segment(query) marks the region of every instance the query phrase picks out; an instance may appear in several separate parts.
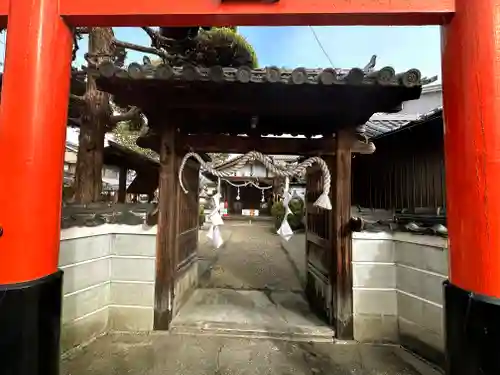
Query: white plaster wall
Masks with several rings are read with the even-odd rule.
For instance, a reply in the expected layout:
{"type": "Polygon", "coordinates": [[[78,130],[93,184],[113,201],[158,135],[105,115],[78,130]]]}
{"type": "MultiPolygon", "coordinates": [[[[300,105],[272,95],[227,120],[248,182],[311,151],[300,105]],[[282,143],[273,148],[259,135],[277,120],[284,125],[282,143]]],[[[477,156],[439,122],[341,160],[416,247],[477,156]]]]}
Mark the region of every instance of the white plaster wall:
{"type": "Polygon", "coordinates": [[[85,227],[61,230],[61,241],[59,265],[64,272],[61,347],[65,351],[77,345],[84,343],[109,330],[122,331],[144,331],[151,330],[153,326],[156,228],[145,228],[141,226],[111,225],[104,225],[94,228],[85,227]]]}
{"type": "Polygon", "coordinates": [[[443,105],[443,95],[441,85],[435,86],[430,86],[424,89],[420,98],[418,99],[404,102],[402,111],[398,112],[400,114],[424,114],[438,107],[443,105]]]}
{"type": "MultiPolygon", "coordinates": [[[[442,282],[448,277],[448,247],[447,240],[440,237],[416,235],[405,233],[362,233],[353,233],[353,263],[354,333],[358,341],[385,341],[406,343],[418,352],[422,347],[428,352],[444,353],[442,282]]],[[[434,354],[421,353],[427,356],[434,354]]]]}

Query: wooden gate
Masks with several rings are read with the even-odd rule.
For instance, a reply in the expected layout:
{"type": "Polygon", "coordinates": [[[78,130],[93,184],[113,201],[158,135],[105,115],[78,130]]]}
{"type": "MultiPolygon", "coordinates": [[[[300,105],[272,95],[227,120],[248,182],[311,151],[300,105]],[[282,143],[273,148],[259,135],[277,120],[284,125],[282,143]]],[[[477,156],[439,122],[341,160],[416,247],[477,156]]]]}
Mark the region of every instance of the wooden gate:
{"type": "Polygon", "coordinates": [[[185,167],[183,175],[183,182],[189,193],[186,194],[178,188],[177,213],[178,228],[177,233],[174,282],[174,292],[173,314],[175,316],[180,308],[192,293],[198,284],[198,269],[197,258],[199,215],[199,164],[197,161],[189,160],[185,167]]]}
{"type": "Polygon", "coordinates": [[[331,277],[335,271],[333,259],[333,211],[322,210],[312,205],[320,195],[322,191],[323,180],[320,169],[315,166],[308,170],[307,174],[306,195],[306,271],[306,294],[310,304],[314,311],[332,325],[334,325],[333,298],[333,291],[332,286],[334,281],[331,277]]]}
{"type": "Polygon", "coordinates": [[[330,197],[333,207],[331,211],[312,206],[323,190],[323,178],[319,167],[309,168],[307,174],[306,197],[306,262],[307,266],[306,287],[306,295],[313,310],[335,328],[336,338],[353,339],[353,303],[351,249],[352,240],[350,226],[351,154],[348,134],[341,132],[337,136],[335,157],[324,158],[328,163],[332,176],[332,187],[330,197]]]}
{"type": "Polygon", "coordinates": [[[183,192],[179,184],[178,176],[182,155],[175,151],[175,142],[176,134],[175,129],[168,129],[162,135],[160,150],[160,167],[159,189],[160,193],[156,261],[155,304],[154,329],[163,330],[168,329],[173,318],[198,285],[197,249],[198,245],[199,210],[198,202],[199,188],[199,163],[190,159],[185,166],[183,173],[183,184],[188,191],[187,195],[183,192]]]}

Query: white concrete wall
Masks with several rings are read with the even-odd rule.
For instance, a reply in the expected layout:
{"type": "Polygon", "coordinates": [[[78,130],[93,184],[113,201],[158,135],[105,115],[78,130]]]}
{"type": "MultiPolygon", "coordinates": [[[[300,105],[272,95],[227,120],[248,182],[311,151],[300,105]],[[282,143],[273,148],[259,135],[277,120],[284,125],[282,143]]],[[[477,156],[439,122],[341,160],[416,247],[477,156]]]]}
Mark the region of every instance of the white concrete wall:
{"type": "Polygon", "coordinates": [[[353,264],[354,329],[355,339],[362,341],[377,341],[400,342],[430,359],[437,361],[444,351],[443,312],[443,282],[448,278],[448,247],[446,239],[433,236],[414,235],[407,233],[362,233],[353,233],[353,264]]]}
{"type": "Polygon", "coordinates": [[[424,89],[420,98],[418,99],[404,102],[402,111],[398,112],[398,114],[424,114],[429,112],[434,109],[443,105],[443,95],[441,85],[435,86],[430,86],[424,89]]]}
{"type": "Polygon", "coordinates": [[[69,228],[61,231],[61,244],[59,260],[59,266],[64,271],[62,328],[61,345],[63,351],[86,342],[99,335],[110,330],[121,331],[147,331],[153,328],[156,227],[146,228],[139,226],[113,225],[104,225],[94,228],[69,228]]]}

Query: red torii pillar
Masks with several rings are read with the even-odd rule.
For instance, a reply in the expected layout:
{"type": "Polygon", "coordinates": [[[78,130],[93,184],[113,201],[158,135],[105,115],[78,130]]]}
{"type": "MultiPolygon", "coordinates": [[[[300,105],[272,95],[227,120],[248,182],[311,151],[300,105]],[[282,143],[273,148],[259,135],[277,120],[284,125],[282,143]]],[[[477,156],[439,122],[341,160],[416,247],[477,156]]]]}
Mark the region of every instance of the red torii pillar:
{"type": "MultiPolygon", "coordinates": [[[[104,27],[108,16],[118,25],[141,25],[147,20],[154,24],[166,24],[159,21],[167,8],[164,1],[136,2],[89,0],[14,0],[10,2],[8,42],[0,112],[0,245],[0,371],[15,375],[58,375],[61,292],[61,274],[57,271],[58,259],[62,174],[71,53],[71,36],[58,11],[63,8],[71,20],[89,24],[92,19],[104,27]],[[120,17],[109,13],[95,14],[95,9],[107,10],[120,6],[120,17]],[[85,7],[88,3],[88,16],[74,16],[85,7]],[[154,7],[157,15],[150,16],[154,7]]],[[[500,0],[456,0],[454,17],[445,27],[443,52],[448,210],[448,223],[450,238],[450,282],[445,285],[448,368],[448,375],[500,374],[500,357],[496,352],[500,345],[500,190],[497,185],[500,181],[500,39],[496,37],[500,13],[500,0]]],[[[257,5],[238,6],[239,14],[224,11],[223,21],[245,21],[249,24],[315,24],[324,23],[395,24],[432,22],[439,17],[438,5],[449,6],[450,0],[395,0],[389,1],[341,0],[333,11],[332,2],[315,0],[307,12],[307,1],[282,0],[273,6],[277,13],[256,14],[257,5]],[[410,3],[415,7],[425,4],[436,7],[435,15],[411,12],[410,3]],[[302,11],[294,12],[292,4],[302,11]],[[340,7],[345,14],[338,14],[340,7]]],[[[168,3],[177,13],[184,5],[189,11],[179,24],[197,19],[217,22],[217,10],[212,14],[208,4],[198,17],[191,4],[202,4],[202,0],[168,3]]]]}
{"type": "Polygon", "coordinates": [[[58,13],[58,2],[53,0],[12,0],[10,4],[5,64],[0,111],[0,223],[2,233],[0,239],[0,373],[16,375],[59,375],[59,340],[62,293],[62,272],[58,271],[63,166],[70,78],[72,39],[71,32],[58,13]]]}
{"type": "Polygon", "coordinates": [[[500,374],[500,114],[500,38],[498,32],[500,25],[500,0],[456,0],[456,12],[452,22],[443,29],[443,73],[447,206],[449,237],[449,283],[445,283],[445,299],[447,363],[447,373],[453,375],[500,374]]]}

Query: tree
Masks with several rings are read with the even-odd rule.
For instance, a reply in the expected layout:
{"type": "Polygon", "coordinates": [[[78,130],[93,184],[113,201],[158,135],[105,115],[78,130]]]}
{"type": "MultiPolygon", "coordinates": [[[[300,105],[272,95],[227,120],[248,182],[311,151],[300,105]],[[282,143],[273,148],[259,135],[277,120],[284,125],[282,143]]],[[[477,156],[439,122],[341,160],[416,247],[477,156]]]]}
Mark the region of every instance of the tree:
{"type": "Polygon", "coordinates": [[[143,154],[154,159],[158,160],[159,156],[156,152],[152,150],[139,147],[136,142],[138,137],[140,136],[140,131],[133,129],[128,122],[120,122],[113,131],[113,135],[115,138],[116,142],[130,149],[143,154]]]}
{"type": "Polygon", "coordinates": [[[189,61],[199,66],[207,67],[217,65],[225,67],[234,67],[247,66],[253,68],[258,67],[258,61],[255,51],[248,41],[233,28],[221,27],[223,28],[212,28],[209,30],[202,30],[195,39],[195,47],[188,52],[189,61]]]}
{"type": "MultiPolygon", "coordinates": [[[[110,131],[121,121],[131,120],[138,117],[140,113],[137,108],[128,108],[127,113],[114,114],[112,108],[109,94],[98,90],[95,79],[92,75],[86,75],[86,91],[82,96],[71,95],[71,99],[79,109],[79,118],[71,118],[71,123],[80,126],[79,140],[74,191],[74,201],[81,203],[88,203],[100,200],[102,188],[102,175],[104,144],[105,133],[110,131]]],[[[123,64],[126,54],[124,49],[114,44],[115,40],[112,28],[91,28],[87,31],[89,41],[88,52],[85,57],[89,68],[96,68],[102,61],[112,61],[118,64],[123,64]]],[[[78,32],[75,36],[75,45],[77,45],[78,32]]]]}
{"type": "Polygon", "coordinates": [[[237,33],[237,27],[160,27],[158,31],[148,27],[142,27],[150,37],[152,41],[151,48],[143,47],[137,50],[158,55],[164,63],[174,66],[180,66],[186,63],[204,67],[208,67],[218,65],[225,67],[231,67],[248,66],[254,69],[258,65],[256,53],[253,48],[244,37],[237,33]]]}
{"type": "MultiPolygon", "coordinates": [[[[112,28],[96,28],[76,29],[74,57],[78,46],[79,35],[84,32],[89,34],[89,48],[85,57],[88,66],[81,71],[75,71],[74,74],[85,74],[88,68],[94,69],[107,60],[123,66],[126,55],[126,48],[159,56],[162,62],[174,66],[188,63],[204,67],[216,65],[236,67],[242,66],[257,67],[257,61],[255,52],[248,42],[236,32],[236,28],[223,28],[195,27],[183,28],[175,27],[154,29],[144,26],[142,29],[151,37],[151,47],[143,46],[116,40],[112,28]]],[[[103,164],[104,138],[106,133],[118,128],[114,133],[119,142],[147,154],[154,155],[132,143],[139,135],[138,131],[143,123],[140,111],[137,107],[119,108],[113,105],[110,95],[97,89],[95,78],[91,75],[86,75],[86,89],[83,95],[71,95],[72,102],[78,109],[78,117],[69,119],[71,123],[80,127],[79,146],[74,191],[75,191],[74,201],[81,203],[88,203],[99,200],[102,188],[101,176],[103,164]]]]}

